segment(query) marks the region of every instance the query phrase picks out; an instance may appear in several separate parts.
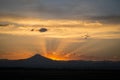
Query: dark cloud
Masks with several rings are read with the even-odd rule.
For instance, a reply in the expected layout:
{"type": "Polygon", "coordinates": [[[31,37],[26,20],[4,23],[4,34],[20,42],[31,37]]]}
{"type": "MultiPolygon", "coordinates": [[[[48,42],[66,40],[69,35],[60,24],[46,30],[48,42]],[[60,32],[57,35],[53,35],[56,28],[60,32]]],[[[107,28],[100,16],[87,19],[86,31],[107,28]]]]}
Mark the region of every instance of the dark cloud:
{"type": "Polygon", "coordinates": [[[115,23],[115,24],[120,22],[120,4],[119,6],[120,2],[119,0],[73,0],[75,1],[71,0],[16,0],[0,0],[0,16],[5,15],[15,16],[26,17],[42,18],[53,19],[87,19],[89,18],[91,20],[98,20],[105,23],[115,23]]]}
{"type": "Polygon", "coordinates": [[[8,26],[9,24],[5,22],[0,22],[0,26],[8,26]]]}
{"type": "Polygon", "coordinates": [[[89,16],[87,17],[91,16],[89,17],[94,16],[102,16],[115,15],[119,15],[120,13],[120,8],[119,10],[120,4],[119,6],[120,1],[116,0],[112,1],[114,0],[105,0],[107,1],[100,0],[102,1],[98,0],[73,0],[75,1],[71,0],[59,0],[61,1],[55,0],[51,0],[51,2],[47,0],[43,0],[45,1],[41,1],[40,5],[35,5],[32,7],[32,11],[33,9],[34,11],[39,13],[43,16],[49,18],[62,18],[73,19],[77,19],[81,18],[80,19],[89,16]]]}
{"type": "Polygon", "coordinates": [[[38,30],[40,31],[38,32],[45,32],[49,30],[46,28],[42,28],[38,30]]]}
{"type": "Polygon", "coordinates": [[[91,20],[97,20],[103,23],[115,24],[119,24],[120,22],[120,15],[116,16],[99,16],[88,18],[91,20]]]}
{"type": "Polygon", "coordinates": [[[13,25],[18,27],[19,26],[24,26],[24,25],[13,22],[8,21],[2,22],[4,21],[0,21],[0,25],[2,28],[2,26],[6,27],[4,26],[8,27],[9,25],[13,25]]]}

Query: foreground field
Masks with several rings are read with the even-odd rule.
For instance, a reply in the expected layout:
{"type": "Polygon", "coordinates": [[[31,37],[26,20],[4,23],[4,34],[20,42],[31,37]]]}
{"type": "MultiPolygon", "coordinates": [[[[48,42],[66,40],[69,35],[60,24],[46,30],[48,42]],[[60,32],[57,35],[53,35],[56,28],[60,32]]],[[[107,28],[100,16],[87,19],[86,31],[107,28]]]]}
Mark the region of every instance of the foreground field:
{"type": "Polygon", "coordinates": [[[7,69],[9,68],[5,69],[7,68],[1,68],[0,71],[0,77],[5,79],[20,80],[37,80],[52,79],[61,80],[65,79],[63,80],[70,79],[77,79],[75,80],[82,79],[98,79],[96,80],[101,79],[115,79],[119,78],[119,75],[120,71],[118,70],[76,70],[60,69],[56,70],[58,69],[26,69],[16,68],[12,69],[14,68],[10,69],[11,68],[7,69]]]}

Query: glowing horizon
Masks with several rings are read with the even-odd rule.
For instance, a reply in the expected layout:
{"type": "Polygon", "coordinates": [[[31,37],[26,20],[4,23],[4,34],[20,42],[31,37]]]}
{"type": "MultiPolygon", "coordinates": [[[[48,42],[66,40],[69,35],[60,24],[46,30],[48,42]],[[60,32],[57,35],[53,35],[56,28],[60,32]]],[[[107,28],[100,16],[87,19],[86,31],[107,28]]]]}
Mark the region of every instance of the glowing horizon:
{"type": "MultiPolygon", "coordinates": [[[[53,60],[119,60],[119,58],[115,56],[114,56],[110,58],[105,57],[101,57],[93,56],[89,55],[89,51],[91,55],[92,53],[90,52],[97,53],[98,50],[102,49],[102,47],[98,48],[94,47],[95,44],[96,47],[96,44],[103,42],[106,40],[120,40],[119,25],[111,25],[100,23],[102,25],[97,25],[98,23],[94,25],[91,26],[92,23],[87,23],[91,25],[87,25],[83,24],[74,23],[74,20],[69,22],[68,24],[69,20],[65,20],[67,21],[63,23],[65,24],[63,25],[57,23],[61,23],[62,20],[60,20],[56,23],[57,22],[53,20],[50,21],[52,21],[57,24],[55,28],[53,23],[49,25],[45,26],[37,25],[32,25],[27,23],[28,26],[22,24],[20,25],[14,25],[16,24],[11,25],[1,26],[0,29],[1,38],[0,39],[2,43],[4,39],[7,43],[8,44],[4,43],[3,45],[7,44],[6,45],[10,44],[7,39],[11,39],[12,41],[16,37],[23,40],[24,41],[19,41],[20,40],[16,39],[17,41],[14,45],[19,44],[20,46],[19,48],[14,51],[14,49],[10,50],[10,52],[8,52],[2,51],[10,55],[10,54],[15,52],[19,54],[25,53],[29,53],[33,55],[38,52],[42,55],[53,60]],[[27,39],[29,43],[29,44],[30,45],[25,47],[25,51],[23,48],[22,50],[24,51],[19,51],[19,49],[23,46],[18,43],[21,42],[25,44],[26,45],[27,39]],[[37,30],[41,28],[44,27],[48,29],[48,31],[44,33],[41,33],[37,30]],[[27,49],[27,47],[30,48],[28,47],[31,46],[31,50],[27,49]],[[73,25],[75,27],[69,27],[69,25],[73,25]],[[31,29],[35,29],[36,30],[32,32],[31,29]],[[88,37],[88,39],[86,39],[86,34],[88,37]],[[7,36],[11,36],[13,38],[11,38],[7,36]],[[77,43],[80,45],[75,45],[77,43]],[[84,51],[85,49],[89,49],[85,51],[84,51]],[[55,52],[57,54],[52,54],[55,52]],[[82,46],[78,46],[81,45],[82,43],[82,46]],[[24,40],[23,38],[21,37],[24,37],[24,40]],[[82,25],[82,27],[80,26],[82,25]],[[26,38],[28,37],[28,39],[26,38]],[[92,45],[93,47],[91,47],[92,45]],[[75,46],[72,46],[73,45],[75,46]]],[[[16,59],[17,59],[17,57],[13,58],[15,57],[9,56],[8,58],[8,55],[6,56],[3,54],[1,58],[16,59]]],[[[27,57],[30,55],[26,55],[26,57],[22,55],[21,54],[21,58],[19,55],[18,59],[22,59],[27,57]]],[[[41,25],[48,24],[46,20],[46,24],[44,21],[44,24],[41,25]]],[[[34,23],[34,22],[35,21],[31,22],[34,23]]],[[[114,45],[114,44],[115,43],[111,44],[114,45]]],[[[12,55],[14,56],[16,54],[12,55]]],[[[110,46],[105,46],[108,47],[110,46]]]]}
{"type": "Polygon", "coordinates": [[[37,53],[39,53],[44,56],[50,58],[54,60],[87,60],[103,60],[120,61],[120,24],[120,1],[118,0],[64,0],[16,0],[0,0],[0,59],[21,59],[29,57],[37,53]],[[40,32],[41,27],[42,28],[48,29],[47,30],[46,32],[40,32]]]}

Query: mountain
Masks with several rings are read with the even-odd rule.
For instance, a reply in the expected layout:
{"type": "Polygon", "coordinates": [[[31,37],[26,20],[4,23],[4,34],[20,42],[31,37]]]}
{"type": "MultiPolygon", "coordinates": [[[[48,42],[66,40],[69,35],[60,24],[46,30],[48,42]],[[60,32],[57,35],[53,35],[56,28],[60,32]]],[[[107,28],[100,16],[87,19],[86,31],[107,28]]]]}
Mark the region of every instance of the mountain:
{"type": "Polygon", "coordinates": [[[115,62],[109,61],[79,61],[81,60],[73,61],[54,61],[45,57],[40,55],[41,54],[37,54],[27,59],[15,60],[11,60],[1,59],[0,62],[0,67],[5,68],[3,67],[8,68],[12,68],[10,67],[14,68],[18,68],[16,67],[21,68],[45,68],[49,69],[47,68],[62,69],[115,69],[119,70],[118,69],[120,70],[120,62],[118,61],[119,62],[115,61],[117,62],[113,61],[115,62]]]}
{"type": "Polygon", "coordinates": [[[35,54],[35,55],[27,59],[24,59],[22,60],[34,62],[34,63],[41,62],[45,62],[43,63],[48,62],[52,61],[52,60],[45,57],[39,54],[35,54]]]}
{"type": "Polygon", "coordinates": [[[17,60],[13,60],[1,59],[0,62],[0,67],[25,67],[29,68],[27,67],[34,68],[34,67],[37,68],[47,68],[49,65],[51,69],[51,67],[52,67],[55,62],[56,64],[56,61],[52,61],[52,60],[40,55],[41,54],[35,54],[35,55],[29,58],[25,59],[17,60]]]}

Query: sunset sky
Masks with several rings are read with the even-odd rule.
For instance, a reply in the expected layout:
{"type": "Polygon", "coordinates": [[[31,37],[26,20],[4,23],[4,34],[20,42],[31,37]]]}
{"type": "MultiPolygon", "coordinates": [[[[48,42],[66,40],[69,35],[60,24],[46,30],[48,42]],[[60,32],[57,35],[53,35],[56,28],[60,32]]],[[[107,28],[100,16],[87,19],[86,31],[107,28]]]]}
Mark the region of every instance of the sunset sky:
{"type": "Polygon", "coordinates": [[[30,57],[37,53],[38,53],[48,58],[55,60],[94,60],[96,61],[103,60],[120,61],[120,0],[0,0],[0,59],[22,59],[30,57]],[[49,30],[45,32],[39,32],[40,28],[45,28],[49,30]],[[34,31],[30,30],[34,29],[34,31]]]}

